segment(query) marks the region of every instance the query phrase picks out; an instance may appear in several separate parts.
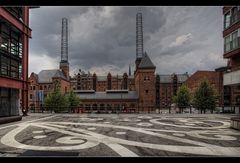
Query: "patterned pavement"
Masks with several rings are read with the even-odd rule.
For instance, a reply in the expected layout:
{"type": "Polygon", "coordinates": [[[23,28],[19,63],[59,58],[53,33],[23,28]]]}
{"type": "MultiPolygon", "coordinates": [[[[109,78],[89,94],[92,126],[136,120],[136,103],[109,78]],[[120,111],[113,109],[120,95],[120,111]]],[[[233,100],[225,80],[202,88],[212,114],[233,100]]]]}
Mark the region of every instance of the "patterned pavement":
{"type": "Polygon", "coordinates": [[[2,125],[0,125],[0,156],[14,157],[19,156],[103,156],[130,157],[153,156],[228,156],[240,157],[240,131],[236,130],[230,128],[230,119],[231,115],[213,114],[208,114],[204,115],[198,114],[36,114],[32,113],[21,121],[2,125]]]}

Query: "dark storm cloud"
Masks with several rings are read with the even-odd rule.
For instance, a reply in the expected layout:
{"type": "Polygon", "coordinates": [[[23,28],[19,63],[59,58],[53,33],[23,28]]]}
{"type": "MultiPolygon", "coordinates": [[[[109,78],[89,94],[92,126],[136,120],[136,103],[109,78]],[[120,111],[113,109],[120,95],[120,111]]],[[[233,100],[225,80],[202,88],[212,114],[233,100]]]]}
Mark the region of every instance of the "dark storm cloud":
{"type": "Polygon", "coordinates": [[[40,71],[44,65],[58,68],[58,64],[60,57],[61,21],[62,17],[67,17],[69,24],[69,59],[71,71],[79,68],[94,71],[120,71],[119,74],[127,72],[129,63],[131,63],[133,68],[136,54],[136,13],[141,12],[143,16],[144,46],[144,50],[147,51],[155,64],[159,73],[166,73],[192,71],[195,69],[208,69],[223,64],[222,57],[222,29],[221,7],[125,7],[110,7],[42,7],[38,9],[31,10],[30,19],[30,24],[33,31],[32,34],[33,38],[30,41],[30,71],[40,71]],[[194,55],[199,56],[200,64],[191,65],[195,58],[194,55]],[[176,63],[174,56],[186,59],[180,63],[176,63]],[[206,59],[208,55],[211,56],[212,64],[208,62],[204,63],[204,58],[206,59]],[[33,60],[38,60],[41,55],[46,60],[36,65],[38,62],[33,60]],[[31,61],[36,64],[31,66],[31,61]]]}

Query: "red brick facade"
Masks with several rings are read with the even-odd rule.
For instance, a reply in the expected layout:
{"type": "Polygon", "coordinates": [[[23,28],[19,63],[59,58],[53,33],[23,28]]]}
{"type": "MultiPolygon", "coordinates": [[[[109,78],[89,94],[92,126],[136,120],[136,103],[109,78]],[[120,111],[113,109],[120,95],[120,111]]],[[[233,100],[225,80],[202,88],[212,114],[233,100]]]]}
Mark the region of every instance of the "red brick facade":
{"type": "Polygon", "coordinates": [[[139,105],[143,110],[144,111],[149,111],[147,110],[153,111],[155,108],[155,101],[156,97],[155,92],[155,69],[137,69],[136,73],[135,74],[135,87],[137,92],[139,96],[139,105]]]}
{"type": "Polygon", "coordinates": [[[219,96],[218,106],[222,106],[223,102],[223,83],[222,74],[221,72],[209,71],[198,71],[191,75],[185,82],[186,86],[190,89],[190,91],[193,96],[196,90],[200,85],[203,80],[207,80],[209,84],[214,90],[217,96],[219,96]]]}
{"type": "Polygon", "coordinates": [[[225,6],[223,7],[224,27],[223,31],[224,45],[224,52],[223,57],[227,59],[228,59],[228,71],[223,74],[225,78],[224,91],[224,104],[225,102],[227,106],[240,106],[240,81],[236,82],[237,81],[231,82],[230,83],[230,79],[236,78],[236,74],[239,74],[240,68],[240,7],[238,6],[225,6]],[[230,36],[231,40],[227,43],[226,42],[230,36]],[[226,50],[225,51],[226,45],[226,44],[228,45],[228,49],[226,50]]]}
{"type": "Polygon", "coordinates": [[[52,77],[52,79],[50,82],[46,83],[47,82],[41,83],[39,83],[38,80],[38,75],[32,72],[28,80],[30,84],[28,90],[29,90],[28,97],[29,101],[29,105],[27,105],[31,108],[32,107],[38,108],[36,109],[40,110],[44,100],[47,96],[48,94],[54,90],[54,88],[59,87],[61,91],[61,92],[65,93],[69,92],[70,88],[70,81],[59,77],[52,77]],[[39,96],[39,92],[41,92],[41,96],[39,96]]]}
{"type": "Polygon", "coordinates": [[[0,116],[8,116],[19,115],[19,109],[27,108],[28,104],[28,97],[27,99],[28,91],[28,64],[29,42],[29,38],[31,38],[31,30],[29,27],[29,7],[0,7],[0,37],[1,43],[0,50],[1,48],[0,57],[0,116]]]}

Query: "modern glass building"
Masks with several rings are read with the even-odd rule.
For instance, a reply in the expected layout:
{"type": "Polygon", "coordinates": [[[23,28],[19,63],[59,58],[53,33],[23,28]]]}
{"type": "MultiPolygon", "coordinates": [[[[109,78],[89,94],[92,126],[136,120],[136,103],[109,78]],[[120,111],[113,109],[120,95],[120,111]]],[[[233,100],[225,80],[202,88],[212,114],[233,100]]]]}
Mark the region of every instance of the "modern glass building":
{"type": "Polygon", "coordinates": [[[29,42],[29,38],[31,38],[31,30],[29,27],[29,11],[30,7],[0,7],[0,117],[15,116],[20,114],[20,109],[28,107],[28,82],[28,64],[29,42]]]}

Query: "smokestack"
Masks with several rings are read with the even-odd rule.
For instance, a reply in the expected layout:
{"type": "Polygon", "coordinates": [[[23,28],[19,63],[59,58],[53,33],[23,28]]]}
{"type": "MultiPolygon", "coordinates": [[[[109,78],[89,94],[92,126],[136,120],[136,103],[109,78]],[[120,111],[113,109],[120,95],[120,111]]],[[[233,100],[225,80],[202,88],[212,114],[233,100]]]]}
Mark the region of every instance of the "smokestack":
{"type": "Polygon", "coordinates": [[[61,61],[68,61],[68,22],[67,18],[62,18],[62,25],[61,40],[61,61]]]}
{"type": "Polygon", "coordinates": [[[136,18],[136,59],[141,58],[142,58],[143,54],[144,47],[143,46],[143,32],[142,17],[142,13],[137,13],[136,18]]]}

